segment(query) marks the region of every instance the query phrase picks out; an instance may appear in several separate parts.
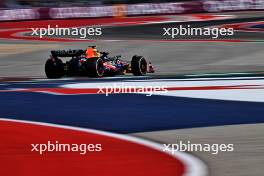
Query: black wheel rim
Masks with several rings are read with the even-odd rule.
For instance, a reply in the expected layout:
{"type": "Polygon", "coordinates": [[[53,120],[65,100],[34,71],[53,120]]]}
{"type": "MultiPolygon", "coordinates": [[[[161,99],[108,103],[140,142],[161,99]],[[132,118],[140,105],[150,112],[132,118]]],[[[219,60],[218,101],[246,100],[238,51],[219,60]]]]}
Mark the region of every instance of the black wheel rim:
{"type": "Polygon", "coordinates": [[[145,74],[146,73],[147,65],[144,59],[141,59],[139,65],[141,73],[145,74]]]}
{"type": "Polygon", "coordinates": [[[98,60],[97,63],[97,70],[98,76],[102,76],[104,72],[104,66],[102,60],[98,60]]]}

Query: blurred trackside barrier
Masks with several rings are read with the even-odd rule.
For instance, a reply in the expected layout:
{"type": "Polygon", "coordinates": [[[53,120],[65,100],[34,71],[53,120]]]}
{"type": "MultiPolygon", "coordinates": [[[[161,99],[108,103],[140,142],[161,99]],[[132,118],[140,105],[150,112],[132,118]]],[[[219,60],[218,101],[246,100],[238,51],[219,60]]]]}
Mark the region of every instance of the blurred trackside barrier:
{"type": "Polygon", "coordinates": [[[197,0],[195,1],[182,2],[170,3],[155,3],[133,4],[125,5],[127,4],[116,5],[85,7],[71,7],[49,8],[39,8],[17,9],[10,9],[0,10],[0,21],[32,20],[51,19],[58,19],[81,18],[89,18],[130,16],[149,15],[176,14],[210,12],[242,11],[255,10],[264,10],[264,0],[197,0]]]}

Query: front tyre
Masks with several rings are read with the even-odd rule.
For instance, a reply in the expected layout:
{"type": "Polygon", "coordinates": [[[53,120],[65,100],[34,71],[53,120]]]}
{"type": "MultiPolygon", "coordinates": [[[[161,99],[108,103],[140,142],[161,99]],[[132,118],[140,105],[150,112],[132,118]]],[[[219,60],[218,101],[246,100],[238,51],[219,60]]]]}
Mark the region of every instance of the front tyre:
{"type": "Polygon", "coordinates": [[[103,61],[101,58],[90,58],[86,61],[85,65],[88,76],[93,77],[102,77],[104,74],[105,69],[103,61]]]}
{"type": "Polygon", "coordinates": [[[45,67],[45,71],[47,78],[52,79],[60,78],[64,76],[65,75],[64,66],[64,65],[61,59],[48,59],[46,62],[45,67]]]}
{"type": "Polygon", "coordinates": [[[146,75],[147,71],[147,63],[144,57],[142,56],[135,56],[137,55],[133,56],[131,63],[131,70],[134,76],[142,76],[146,75]]]}

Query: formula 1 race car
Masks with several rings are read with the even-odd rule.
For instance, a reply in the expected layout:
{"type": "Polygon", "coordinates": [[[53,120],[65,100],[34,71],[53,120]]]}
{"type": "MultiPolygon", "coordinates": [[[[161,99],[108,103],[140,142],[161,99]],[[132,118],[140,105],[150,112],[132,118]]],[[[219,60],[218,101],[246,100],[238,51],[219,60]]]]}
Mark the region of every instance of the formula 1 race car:
{"type": "Polygon", "coordinates": [[[122,60],[120,56],[108,57],[109,53],[105,52],[100,52],[100,57],[87,58],[85,54],[87,50],[78,49],[80,50],[55,50],[51,51],[50,58],[46,61],[45,68],[45,72],[47,77],[52,79],[64,77],[65,75],[70,76],[79,76],[100,77],[107,76],[122,75],[127,73],[131,73],[136,76],[143,76],[147,73],[155,73],[154,69],[150,62],[148,64],[144,57],[135,55],[132,58],[131,62],[126,61],[122,60]],[[71,59],[65,63],[59,57],[70,57],[71,59]]]}

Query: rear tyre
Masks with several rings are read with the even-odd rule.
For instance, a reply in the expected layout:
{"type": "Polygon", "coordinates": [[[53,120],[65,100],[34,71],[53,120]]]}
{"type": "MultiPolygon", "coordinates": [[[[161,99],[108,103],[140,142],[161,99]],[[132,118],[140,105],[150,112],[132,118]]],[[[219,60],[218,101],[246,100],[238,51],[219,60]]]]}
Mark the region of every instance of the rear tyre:
{"type": "Polygon", "coordinates": [[[135,56],[137,55],[133,56],[131,63],[131,70],[134,76],[142,76],[146,75],[147,71],[147,63],[144,57],[142,56],[135,56]]]}
{"type": "Polygon", "coordinates": [[[87,60],[85,64],[87,65],[85,65],[88,76],[93,77],[102,77],[104,74],[104,69],[105,71],[103,60],[100,58],[91,58],[87,59],[87,60]]]}
{"type": "Polygon", "coordinates": [[[63,77],[65,74],[64,68],[64,64],[63,64],[62,60],[58,59],[48,59],[46,62],[45,67],[45,71],[47,78],[54,79],[63,77]]]}

